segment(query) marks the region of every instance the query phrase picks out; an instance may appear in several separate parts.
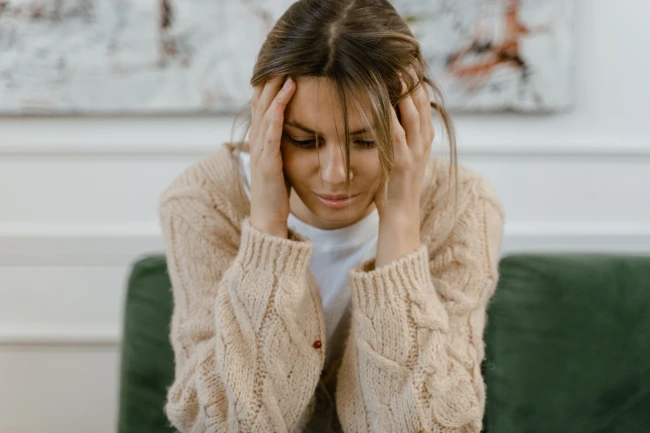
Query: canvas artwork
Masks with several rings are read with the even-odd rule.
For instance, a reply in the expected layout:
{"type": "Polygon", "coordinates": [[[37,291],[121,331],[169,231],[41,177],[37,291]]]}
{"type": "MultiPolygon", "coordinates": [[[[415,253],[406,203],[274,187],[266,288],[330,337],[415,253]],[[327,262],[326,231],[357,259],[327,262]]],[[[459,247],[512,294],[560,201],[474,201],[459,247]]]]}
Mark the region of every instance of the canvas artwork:
{"type": "Polygon", "coordinates": [[[426,1],[393,0],[392,3],[410,25],[414,34],[421,44],[423,52],[434,78],[444,91],[447,105],[452,111],[487,111],[510,110],[536,112],[562,110],[572,106],[574,83],[574,45],[573,22],[574,7],[572,0],[433,0],[426,1]]]}
{"type": "MultiPolygon", "coordinates": [[[[256,56],[266,35],[275,22],[295,0],[0,0],[0,114],[116,114],[235,113],[241,109],[252,94],[249,82],[256,56]]],[[[405,19],[420,42],[432,75],[441,84],[449,108],[456,111],[513,109],[527,111],[547,111],[565,108],[572,103],[573,38],[571,0],[392,0],[392,4],[405,19]]]]}

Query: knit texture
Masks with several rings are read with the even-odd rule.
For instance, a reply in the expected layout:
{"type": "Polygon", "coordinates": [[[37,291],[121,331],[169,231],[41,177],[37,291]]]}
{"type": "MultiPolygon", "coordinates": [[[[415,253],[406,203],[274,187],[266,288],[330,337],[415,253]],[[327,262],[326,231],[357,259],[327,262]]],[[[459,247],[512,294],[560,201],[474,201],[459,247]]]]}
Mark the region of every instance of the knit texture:
{"type": "Polygon", "coordinates": [[[185,170],[162,195],[159,209],[174,299],[170,338],[175,356],[175,379],[168,392],[165,410],[170,422],[181,432],[432,432],[480,432],[485,405],[485,387],[480,368],[483,359],[487,304],[495,289],[498,276],[497,266],[503,228],[503,210],[493,189],[479,174],[459,166],[456,208],[448,162],[432,157],[428,165],[421,200],[421,248],[377,270],[372,260],[350,271],[349,334],[344,348],[328,371],[323,371],[326,347],[324,318],[319,291],[308,267],[312,249],[310,241],[290,231],[286,240],[258,231],[249,224],[250,203],[242,191],[236,187],[238,162],[231,146],[227,145],[185,170]]]}

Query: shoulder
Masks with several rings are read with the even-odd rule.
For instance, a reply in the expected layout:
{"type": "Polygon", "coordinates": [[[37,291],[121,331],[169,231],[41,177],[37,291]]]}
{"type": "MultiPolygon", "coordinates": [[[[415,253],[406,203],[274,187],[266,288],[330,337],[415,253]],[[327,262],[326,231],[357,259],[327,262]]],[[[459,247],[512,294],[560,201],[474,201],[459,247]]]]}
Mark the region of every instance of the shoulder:
{"type": "Polygon", "coordinates": [[[421,213],[423,235],[434,240],[436,244],[444,241],[454,234],[470,231],[469,236],[477,235],[471,230],[478,230],[487,225],[493,227],[502,227],[504,218],[504,211],[496,190],[486,178],[476,171],[459,163],[455,170],[450,161],[434,156],[429,160],[421,199],[422,207],[421,213]]]}
{"type": "Polygon", "coordinates": [[[192,220],[198,217],[205,218],[207,214],[221,213],[234,223],[241,222],[247,213],[248,202],[239,183],[239,166],[238,153],[234,144],[226,143],[213,153],[190,165],[177,176],[164,190],[160,197],[158,210],[171,212],[180,217],[187,220],[192,220]]]}

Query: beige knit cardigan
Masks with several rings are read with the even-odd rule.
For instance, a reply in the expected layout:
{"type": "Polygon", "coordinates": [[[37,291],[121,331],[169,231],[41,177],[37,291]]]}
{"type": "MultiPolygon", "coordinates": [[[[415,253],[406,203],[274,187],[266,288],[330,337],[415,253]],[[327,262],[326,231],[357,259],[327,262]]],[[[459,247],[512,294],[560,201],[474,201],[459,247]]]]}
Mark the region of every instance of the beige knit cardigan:
{"type": "Polygon", "coordinates": [[[480,432],[487,394],[481,372],[487,304],[496,287],[503,222],[503,210],[491,186],[476,173],[460,165],[458,173],[457,211],[453,205],[454,190],[447,188],[451,179],[448,162],[432,157],[428,165],[421,200],[421,248],[377,270],[372,261],[349,271],[352,300],[348,308],[350,324],[345,346],[336,356],[337,361],[325,367],[325,324],[319,290],[308,268],[312,247],[309,241],[292,232],[286,240],[256,230],[248,222],[250,202],[236,185],[238,161],[230,144],[186,169],[163,193],[159,209],[174,300],[170,339],[175,353],[175,379],[168,391],[165,413],[180,432],[353,432],[480,432]]]}

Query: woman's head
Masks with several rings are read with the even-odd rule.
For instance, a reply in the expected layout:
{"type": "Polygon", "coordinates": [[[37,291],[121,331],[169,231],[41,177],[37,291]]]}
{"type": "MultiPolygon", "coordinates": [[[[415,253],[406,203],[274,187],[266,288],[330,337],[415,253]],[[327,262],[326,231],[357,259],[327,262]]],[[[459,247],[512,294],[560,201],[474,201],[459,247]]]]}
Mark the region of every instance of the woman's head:
{"type": "Polygon", "coordinates": [[[385,180],[390,176],[393,160],[390,124],[391,110],[403,96],[400,73],[406,83],[409,95],[423,82],[431,87],[435,102],[431,105],[440,115],[450,141],[452,167],[455,167],[455,140],[449,117],[441,104],[441,93],[428,76],[420,48],[407,25],[387,0],[299,0],[288,9],[269,33],[259,53],[251,81],[251,86],[257,86],[274,77],[292,77],[298,85],[285,113],[282,147],[285,172],[295,193],[291,199],[292,213],[313,225],[323,228],[337,228],[356,222],[372,211],[374,197],[385,180]],[[338,210],[327,202],[327,196],[352,195],[350,206],[338,210]]]}

